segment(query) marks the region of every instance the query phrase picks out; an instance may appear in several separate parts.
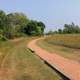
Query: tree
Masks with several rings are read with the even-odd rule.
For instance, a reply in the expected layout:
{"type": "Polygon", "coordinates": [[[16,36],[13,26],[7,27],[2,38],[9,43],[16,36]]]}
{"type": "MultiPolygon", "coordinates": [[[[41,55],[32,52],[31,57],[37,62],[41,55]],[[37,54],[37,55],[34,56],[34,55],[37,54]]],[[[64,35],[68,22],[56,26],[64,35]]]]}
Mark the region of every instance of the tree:
{"type": "Polygon", "coordinates": [[[58,29],[58,33],[61,34],[63,33],[62,29],[58,29]]]}
{"type": "Polygon", "coordinates": [[[24,29],[26,34],[31,35],[39,35],[43,34],[45,26],[42,22],[39,22],[31,20],[24,29]]]}
{"type": "Polygon", "coordinates": [[[51,30],[50,31],[49,30],[47,34],[49,35],[52,35],[53,33],[53,31],[51,30]]]}
{"type": "Polygon", "coordinates": [[[43,22],[38,22],[38,26],[42,27],[41,28],[42,34],[44,33],[45,25],[43,22]]]}
{"type": "Polygon", "coordinates": [[[9,28],[8,25],[9,27],[8,20],[6,13],[4,11],[0,10],[0,35],[5,37],[9,35],[5,34],[8,32],[9,28]]]}
{"type": "Polygon", "coordinates": [[[80,27],[79,26],[74,24],[74,23],[70,24],[65,24],[64,27],[63,32],[66,33],[80,33],[80,27]]]}
{"type": "Polygon", "coordinates": [[[7,15],[10,21],[11,26],[16,27],[14,28],[18,30],[15,31],[20,32],[25,32],[23,30],[24,28],[27,24],[29,20],[23,13],[11,13],[7,15]],[[17,27],[18,27],[18,28],[17,29],[17,27]]]}
{"type": "Polygon", "coordinates": [[[6,24],[4,24],[6,21],[6,15],[4,11],[0,10],[0,29],[2,29],[3,30],[6,24]]]}
{"type": "Polygon", "coordinates": [[[0,36],[4,36],[6,38],[11,39],[15,37],[25,36],[24,35],[24,34],[31,35],[40,35],[44,33],[45,25],[43,22],[33,21],[35,20],[30,20],[27,18],[28,17],[24,15],[26,14],[15,12],[17,13],[12,13],[6,14],[4,11],[0,10],[0,36]]]}

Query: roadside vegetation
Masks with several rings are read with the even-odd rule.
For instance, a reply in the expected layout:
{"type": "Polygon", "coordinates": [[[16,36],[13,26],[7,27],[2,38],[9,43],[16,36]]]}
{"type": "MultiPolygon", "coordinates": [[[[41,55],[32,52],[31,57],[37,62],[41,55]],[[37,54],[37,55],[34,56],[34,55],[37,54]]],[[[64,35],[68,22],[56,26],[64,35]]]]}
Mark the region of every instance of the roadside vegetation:
{"type": "Polygon", "coordinates": [[[64,28],[63,29],[59,29],[55,31],[50,30],[47,34],[49,35],[56,34],[80,34],[80,26],[75,24],[72,22],[72,24],[64,24],[64,28]]]}
{"type": "Polygon", "coordinates": [[[43,22],[34,20],[30,20],[24,13],[14,12],[16,13],[10,13],[8,14],[1,10],[0,11],[0,40],[5,40],[12,39],[18,37],[28,36],[43,35],[45,27],[45,24],[43,22]]]}
{"type": "Polygon", "coordinates": [[[43,40],[40,40],[38,43],[38,45],[51,52],[51,53],[55,53],[67,58],[78,61],[79,63],[80,61],[80,34],[53,34],[55,35],[51,35],[47,37],[43,40]]]}

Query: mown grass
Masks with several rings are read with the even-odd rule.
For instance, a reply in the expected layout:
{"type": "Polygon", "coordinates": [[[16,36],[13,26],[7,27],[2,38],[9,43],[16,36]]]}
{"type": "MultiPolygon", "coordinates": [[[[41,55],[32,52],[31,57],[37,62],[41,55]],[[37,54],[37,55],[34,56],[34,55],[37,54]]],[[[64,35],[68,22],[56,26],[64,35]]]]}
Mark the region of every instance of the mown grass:
{"type": "Polygon", "coordinates": [[[78,61],[79,63],[80,61],[80,35],[78,34],[79,35],[75,34],[70,34],[72,35],[68,34],[62,35],[64,34],[61,35],[57,34],[59,35],[54,35],[47,37],[46,38],[46,39],[38,41],[39,46],[40,46],[49,51],[52,53],[56,53],[63,56],[64,57],[74,60],[78,61]]]}
{"type": "Polygon", "coordinates": [[[38,58],[40,57],[38,57],[32,53],[31,52],[27,47],[27,43],[34,38],[26,38],[16,41],[15,39],[14,41],[0,42],[1,43],[0,47],[1,55],[0,55],[0,74],[4,72],[4,75],[0,75],[0,80],[4,80],[2,79],[7,80],[60,80],[60,78],[57,74],[56,72],[55,72],[47,66],[44,64],[45,63],[38,58]],[[1,57],[1,56],[5,56],[3,57],[1,57]]]}

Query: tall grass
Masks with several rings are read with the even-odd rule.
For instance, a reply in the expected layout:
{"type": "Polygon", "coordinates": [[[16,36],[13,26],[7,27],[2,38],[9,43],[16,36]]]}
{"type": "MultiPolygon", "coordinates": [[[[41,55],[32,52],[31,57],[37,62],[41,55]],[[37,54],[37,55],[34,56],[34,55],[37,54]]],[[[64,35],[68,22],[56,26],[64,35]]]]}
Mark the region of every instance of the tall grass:
{"type": "Polygon", "coordinates": [[[51,44],[59,45],[67,47],[72,48],[80,49],[80,35],[78,34],[79,35],[75,34],[69,34],[71,35],[68,34],[64,35],[53,35],[49,37],[48,37],[44,40],[51,44]]]}

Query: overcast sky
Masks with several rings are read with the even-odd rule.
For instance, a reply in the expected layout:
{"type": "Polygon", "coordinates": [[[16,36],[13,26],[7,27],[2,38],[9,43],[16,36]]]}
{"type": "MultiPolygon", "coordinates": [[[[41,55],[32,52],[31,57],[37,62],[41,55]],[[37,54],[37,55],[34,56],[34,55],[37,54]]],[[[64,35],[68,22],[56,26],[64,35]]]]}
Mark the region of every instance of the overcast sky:
{"type": "Polygon", "coordinates": [[[80,24],[80,0],[0,0],[0,9],[3,10],[8,13],[13,12],[22,12],[26,14],[30,19],[38,20],[39,21],[43,21],[46,25],[46,31],[51,30],[55,30],[59,28],[63,28],[63,26],[65,23],[69,23],[74,22],[76,24],[80,24]]]}

